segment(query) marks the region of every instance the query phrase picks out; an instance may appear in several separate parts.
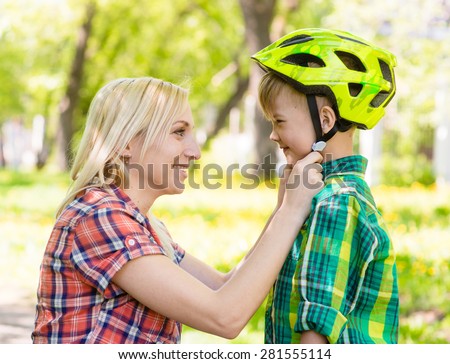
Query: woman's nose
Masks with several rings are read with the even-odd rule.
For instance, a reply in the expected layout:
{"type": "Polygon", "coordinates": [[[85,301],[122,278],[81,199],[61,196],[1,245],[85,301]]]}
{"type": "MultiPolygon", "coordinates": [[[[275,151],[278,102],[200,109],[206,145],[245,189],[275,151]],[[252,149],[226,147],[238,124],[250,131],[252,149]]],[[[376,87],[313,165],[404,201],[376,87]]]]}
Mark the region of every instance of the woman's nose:
{"type": "Polygon", "coordinates": [[[185,155],[191,159],[197,160],[200,159],[201,155],[200,147],[195,139],[196,138],[192,138],[191,142],[190,142],[185,151],[185,155]]]}

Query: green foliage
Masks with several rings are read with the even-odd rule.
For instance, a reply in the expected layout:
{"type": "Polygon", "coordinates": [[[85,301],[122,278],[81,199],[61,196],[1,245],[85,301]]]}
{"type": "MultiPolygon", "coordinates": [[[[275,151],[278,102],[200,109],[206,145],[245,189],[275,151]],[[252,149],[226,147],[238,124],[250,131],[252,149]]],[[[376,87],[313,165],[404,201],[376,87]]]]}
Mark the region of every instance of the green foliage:
{"type": "Polygon", "coordinates": [[[24,50],[14,46],[12,41],[8,39],[8,33],[0,31],[0,49],[2,50],[0,53],[0,83],[1,87],[0,108],[0,123],[11,116],[20,115],[24,110],[21,100],[23,96],[21,90],[23,86],[23,77],[20,73],[20,63],[23,58],[23,52],[24,50]]]}
{"type": "Polygon", "coordinates": [[[409,315],[417,311],[429,311],[434,310],[443,313],[448,309],[448,304],[450,297],[450,263],[448,260],[436,261],[427,260],[420,257],[399,254],[397,257],[397,266],[398,270],[400,291],[402,292],[401,313],[404,315],[409,315]],[[423,296],[423,292],[429,293],[423,296]],[[414,277],[413,281],[410,277],[414,277]]]}
{"type": "Polygon", "coordinates": [[[408,154],[394,155],[391,153],[384,154],[382,159],[383,167],[381,177],[381,183],[394,186],[408,186],[414,183],[419,183],[425,185],[432,185],[436,180],[432,165],[427,157],[422,154],[408,154]]]}
{"type": "Polygon", "coordinates": [[[449,312],[450,288],[450,261],[446,259],[439,261],[426,260],[416,256],[402,255],[397,256],[397,263],[399,278],[399,287],[401,294],[401,308],[400,335],[403,343],[448,343],[450,340],[449,321],[448,316],[449,312]]]}
{"type": "MultiPolygon", "coordinates": [[[[238,1],[177,0],[166,2],[146,0],[127,2],[119,0],[96,0],[97,10],[89,43],[77,117],[76,129],[81,130],[90,101],[97,90],[112,78],[151,75],[179,83],[188,82],[191,86],[191,101],[199,130],[208,122],[202,115],[206,104],[223,105],[231,94],[236,76],[236,70],[221,78],[215,76],[237,61],[241,67],[241,74],[248,73],[249,55],[245,48],[243,20],[238,1]]],[[[327,0],[311,1],[286,2],[278,0],[272,31],[275,37],[301,27],[325,27],[348,30],[370,39],[394,52],[399,60],[396,71],[398,90],[390,109],[395,120],[386,132],[384,151],[387,157],[385,181],[399,185],[408,185],[411,179],[426,184],[432,183],[434,177],[429,163],[433,144],[432,133],[424,133],[422,126],[433,131],[436,123],[436,89],[445,87],[450,77],[448,63],[450,53],[448,25],[442,19],[446,4],[437,0],[418,0],[406,7],[400,1],[380,0],[375,4],[365,1],[327,0]]],[[[81,23],[86,0],[80,1],[67,0],[55,1],[3,0],[0,7],[0,122],[19,113],[29,122],[35,114],[43,114],[50,122],[49,136],[52,140],[57,130],[58,104],[68,79],[78,28],[81,23]]]]}
{"type": "Polygon", "coordinates": [[[406,125],[402,129],[388,128],[383,138],[382,144],[384,152],[382,162],[382,183],[395,186],[408,186],[414,183],[426,185],[432,185],[435,181],[435,177],[431,161],[432,155],[432,149],[434,134],[434,127],[430,124],[421,123],[417,119],[413,119],[406,125]]]}
{"type": "MultiPolygon", "coordinates": [[[[233,57],[243,45],[243,27],[237,2],[231,1],[219,2],[179,0],[167,2],[158,2],[147,0],[138,0],[134,2],[125,2],[118,0],[108,0],[99,5],[93,29],[93,37],[90,41],[90,56],[87,63],[85,84],[82,96],[82,109],[85,113],[96,90],[111,79],[122,77],[152,76],[166,79],[175,83],[188,84],[192,90],[191,102],[194,111],[200,112],[199,108],[207,101],[213,103],[222,102],[229,93],[232,85],[229,80],[219,85],[210,83],[213,76],[233,60],[233,57]]],[[[201,118],[197,124],[203,124],[201,118]]]]}

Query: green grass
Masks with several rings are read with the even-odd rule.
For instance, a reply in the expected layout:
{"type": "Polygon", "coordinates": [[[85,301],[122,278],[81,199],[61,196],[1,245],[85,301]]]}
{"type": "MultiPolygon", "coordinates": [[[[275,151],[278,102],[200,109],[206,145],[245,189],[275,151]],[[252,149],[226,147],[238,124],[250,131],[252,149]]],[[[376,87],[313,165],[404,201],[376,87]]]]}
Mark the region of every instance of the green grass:
{"type": "MultiPolygon", "coordinates": [[[[450,257],[450,203],[450,188],[441,189],[416,186],[408,188],[393,188],[382,186],[373,189],[375,198],[384,215],[397,250],[400,294],[401,298],[400,343],[450,343],[450,257]]],[[[162,197],[154,206],[154,213],[164,221],[176,241],[192,254],[221,270],[226,271],[236,264],[257,238],[275,203],[276,190],[263,186],[250,190],[239,189],[239,183],[234,183],[232,189],[226,189],[224,184],[217,190],[188,188],[183,195],[162,197]]],[[[0,230],[3,238],[0,247],[0,277],[7,277],[9,282],[28,289],[32,292],[36,289],[40,260],[53,224],[56,208],[66,193],[68,178],[66,174],[56,174],[48,171],[21,173],[0,170],[0,230]]],[[[264,309],[262,306],[236,340],[229,341],[185,327],[182,343],[262,343],[264,327],[264,309]]],[[[239,176],[234,181],[239,182],[239,176]]]]}

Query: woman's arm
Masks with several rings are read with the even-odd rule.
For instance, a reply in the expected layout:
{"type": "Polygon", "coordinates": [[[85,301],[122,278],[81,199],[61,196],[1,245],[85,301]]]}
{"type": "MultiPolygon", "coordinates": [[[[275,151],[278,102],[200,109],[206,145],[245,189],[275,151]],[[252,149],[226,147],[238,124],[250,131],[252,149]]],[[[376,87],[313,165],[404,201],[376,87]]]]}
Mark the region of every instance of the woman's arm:
{"type": "Polygon", "coordinates": [[[211,289],[216,290],[223,286],[229,278],[231,271],[228,273],[224,273],[217,270],[200,260],[190,254],[186,253],[181,262],[180,265],[181,268],[199,280],[211,289]]]}
{"type": "Polygon", "coordinates": [[[237,272],[258,245],[261,238],[264,234],[272,219],[277,212],[283,202],[284,197],[286,189],[286,184],[292,170],[292,165],[287,164],[283,170],[279,185],[277,205],[265,225],[256,242],[243,259],[239,262],[237,266],[232,269],[225,277],[226,281],[233,275],[237,272]]]}
{"type": "MultiPolygon", "coordinates": [[[[320,173],[316,172],[309,175],[309,189],[297,182],[296,187],[286,191],[283,202],[268,225],[257,246],[231,278],[217,290],[212,289],[162,255],[146,256],[130,261],[113,277],[113,281],[132,296],[154,311],[202,331],[228,338],[233,338],[237,336],[260,305],[273,284],[282,265],[301,226],[309,213],[311,199],[323,185],[320,173]]],[[[290,179],[302,177],[306,166],[321,159],[319,153],[312,153],[294,167],[290,179]]]]}
{"type": "Polygon", "coordinates": [[[264,234],[273,217],[281,205],[283,200],[286,187],[286,182],[292,170],[292,165],[286,165],[283,170],[283,174],[280,180],[278,192],[278,199],[276,207],[267,221],[256,242],[243,259],[230,271],[226,273],[220,272],[210,266],[209,265],[187,253],[181,262],[179,266],[201,281],[209,287],[213,289],[218,289],[230,279],[240,268],[251,254],[258,244],[261,238],[264,234]]]}

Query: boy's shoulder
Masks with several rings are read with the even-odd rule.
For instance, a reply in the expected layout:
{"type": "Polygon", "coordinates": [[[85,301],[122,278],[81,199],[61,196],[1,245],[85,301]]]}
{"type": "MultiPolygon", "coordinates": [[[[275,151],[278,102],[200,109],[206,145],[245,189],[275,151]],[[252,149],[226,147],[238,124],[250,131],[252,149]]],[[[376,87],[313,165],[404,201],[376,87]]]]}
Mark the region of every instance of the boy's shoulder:
{"type": "Polygon", "coordinates": [[[360,192],[358,192],[359,188],[357,181],[349,180],[345,180],[338,178],[333,178],[325,181],[325,184],[323,189],[317,193],[313,199],[313,205],[325,205],[333,201],[333,204],[340,203],[347,203],[349,199],[353,199],[358,200],[362,197],[360,192]]]}
{"type": "Polygon", "coordinates": [[[313,211],[319,206],[326,209],[335,209],[339,206],[354,206],[358,209],[377,211],[377,209],[371,190],[364,178],[365,167],[366,161],[360,156],[355,156],[346,160],[340,160],[332,161],[333,168],[325,168],[325,184],[323,189],[317,193],[313,200],[313,211]],[[355,164],[363,163],[364,167],[350,167],[355,164]]]}
{"type": "Polygon", "coordinates": [[[337,175],[327,176],[324,181],[324,188],[320,191],[319,191],[315,197],[317,201],[321,201],[330,198],[334,196],[353,196],[359,198],[363,195],[371,195],[370,189],[365,180],[359,176],[350,174],[335,174],[337,175]]]}
{"type": "Polygon", "coordinates": [[[335,195],[355,195],[357,198],[360,194],[365,195],[371,195],[370,189],[365,179],[365,173],[367,168],[368,160],[361,155],[351,155],[349,156],[328,161],[322,165],[325,185],[323,189],[317,195],[317,199],[325,199],[335,195]]]}

